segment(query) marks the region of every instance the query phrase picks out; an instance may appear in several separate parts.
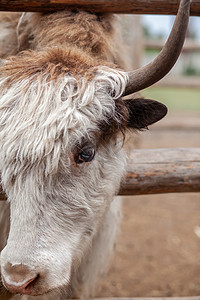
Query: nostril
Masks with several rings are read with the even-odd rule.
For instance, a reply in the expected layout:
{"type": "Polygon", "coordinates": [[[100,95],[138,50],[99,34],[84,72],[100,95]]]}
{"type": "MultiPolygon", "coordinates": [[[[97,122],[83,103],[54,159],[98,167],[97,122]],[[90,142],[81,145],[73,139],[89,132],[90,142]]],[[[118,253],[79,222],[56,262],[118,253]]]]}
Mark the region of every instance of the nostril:
{"type": "Polygon", "coordinates": [[[7,289],[12,293],[26,294],[28,295],[32,294],[33,289],[40,276],[38,273],[37,275],[31,278],[27,281],[22,284],[18,283],[13,283],[15,282],[10,283],[6,282],[5,278],[3,278],[3,282],[6,288],[7,289]]]}
{"type": "Polygon", "coordinates": [[[32,291],[34,287],[40,276],[39,273],[38,275],[30,280],[24,288],[25,293],[23,294],[31,294],[32,291]]]}

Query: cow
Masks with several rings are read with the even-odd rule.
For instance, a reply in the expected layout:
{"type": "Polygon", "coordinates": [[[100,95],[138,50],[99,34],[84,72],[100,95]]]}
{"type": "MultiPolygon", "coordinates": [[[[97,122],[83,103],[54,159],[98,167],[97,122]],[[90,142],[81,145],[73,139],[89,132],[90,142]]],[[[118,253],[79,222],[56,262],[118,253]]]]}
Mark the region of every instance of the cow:
{"type": "Polygon", "coordinates": [[[0,69],[0,162],[1,184],[8,200],[1,203],[0,221],[1,270],[2,285],[9,291],[14,299],[48,299],[84,298],[93,296],[100,277],[106,270],[112,255],[120,218],[121,202],[117,195],[121,180],[125,173],[128,160],[123,147],[125,134],[129,131],[143,130],[166,115],[167,109],[165,105],[154,100],[139,98],[132,99],[130,95],[158,81],[171,69],[180,53],[186,31],[189,13],[189,0],[182,0],[172,32],[162,51],[152,63],[137,70],[127,72],[121,67],[123,63],[122,54],[124,47],[117,32],[114,16],[75,10],[43,14],[31,13],[1,14],[2,40],[0,69]]]}

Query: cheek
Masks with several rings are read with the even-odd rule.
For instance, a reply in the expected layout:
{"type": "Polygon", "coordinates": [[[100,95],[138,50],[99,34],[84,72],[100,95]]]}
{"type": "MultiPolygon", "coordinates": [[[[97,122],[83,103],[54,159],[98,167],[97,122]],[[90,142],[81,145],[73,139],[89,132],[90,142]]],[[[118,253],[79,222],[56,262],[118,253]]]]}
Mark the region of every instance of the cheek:
{"type": "Polygon", "coordinates": [[[69,166],[70,164],[70,169],[73,175],[75,173],[73,172],[77,169],[75,168],[81,168],[83,164],[77,164],[77,161],[76,163],[75,158],[78,154],[71,151],[69,151],[65,159],[65,161],[66,161],[69,166]]]}

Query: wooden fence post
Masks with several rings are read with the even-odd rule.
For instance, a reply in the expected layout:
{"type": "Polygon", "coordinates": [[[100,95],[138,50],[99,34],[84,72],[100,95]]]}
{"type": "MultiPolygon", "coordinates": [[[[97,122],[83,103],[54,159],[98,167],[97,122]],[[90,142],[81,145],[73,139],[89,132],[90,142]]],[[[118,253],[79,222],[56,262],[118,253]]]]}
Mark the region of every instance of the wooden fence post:
{"type": "MultiPolygon", "coordinates": [[[[62,10],[67,8],[70,9],[81,9],[88,10],[94,12],[116,13],[139,14],[176,14],[180,0],[170,0],[166,1],[160,0],[115,0],[76,0],[38,0],[40,1],[32,0],[0,0],[0,11],[35,11],[48,12],[62,10]]],[[[191,15],[200,16],[200,0],[193,0],[191,3],[191,15]]]]}

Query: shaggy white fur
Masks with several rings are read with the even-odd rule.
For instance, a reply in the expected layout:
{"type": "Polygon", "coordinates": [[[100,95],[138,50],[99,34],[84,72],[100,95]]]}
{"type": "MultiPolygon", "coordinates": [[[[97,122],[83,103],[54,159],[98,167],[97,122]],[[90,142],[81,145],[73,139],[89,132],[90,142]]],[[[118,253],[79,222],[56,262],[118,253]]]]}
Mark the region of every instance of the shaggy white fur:
{"type": "MultiPolygon", "coordinates": [[[[40,77],[29,78],[14,82],[8,87],[4,84],[8,78],[0,78],[0,168],[2,185],[7,194],[11,209],[11,220],[9,237],[6,246],[1,253],[1,272],[7,283],[12,285],[14,277],[7,272],[8,264],[14,266],[22,264],[28,266],[31,274],[40,274],[39,281],[32,293],[36,295],[54,290],[46,296],[39,296],[39,299],[54,299],[56,292],[56,299],[63,299],[67,296],[80,297],[87,297],[92,296],[100,275],[107,269],[107,262],[111,255],[117,230],[120,208],[119,199],[110,204],[118,190],[125,167],[125,158],[121,139],[111,139],[107,145],[99,143],[94,160],[89,163],[75,165],[73,158],[73,148],[81,144],[83,139],[87,143],[95,143],[94,133],[99,132],[99,125],[102,121],[109,122],[109,118],[115,118],[115,100],[121,96],[125,88],[128,79],[126,73],[103,66],[95,70],[95,76],[90,82],[83,79],[79,82],[71,76],[67,75],[54,82],[40,77]]],[[[17,284],[22,285],[25,279],[20,278],[17,284]]],[[[22,299],[29,299],[29,296],[22,296],[22,299]]]]}
{"type": "Polygon", "coordinates": [[[27,163],[34,164],[40,164],[44,157],[46,158],[43,172],[47,175],[57,173],[61,154],[62,152],[66,152],[75,144],[80,141],[82,137],[89,137],[90,132],[97,131],[99,123],[107,120],[108,116],[115,119],[115,100],[121,96],[125,88],[128,79],[126,73],[103,67],[97,70],[93,80],[85,82],[84,77],[80,83],[74,78],[68,75],[56,81],[49,81],[45,78],[28,78],[12,84],[9,88],[3,86],[8,78],[0,78],[0,127],[1,125],[0,137],[2,148],[0,155],[0,165],[3,185],[9,191],[11,178],[27,168],[27,163]]]}

